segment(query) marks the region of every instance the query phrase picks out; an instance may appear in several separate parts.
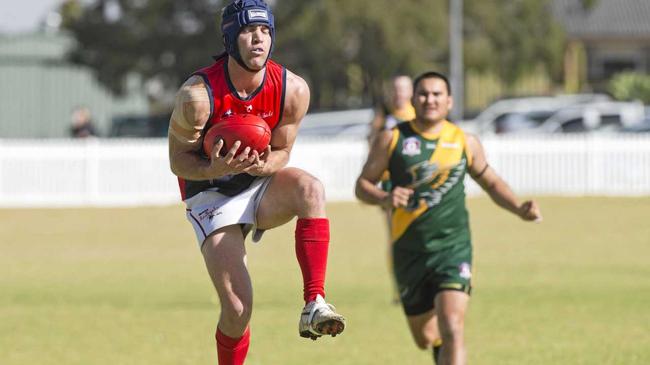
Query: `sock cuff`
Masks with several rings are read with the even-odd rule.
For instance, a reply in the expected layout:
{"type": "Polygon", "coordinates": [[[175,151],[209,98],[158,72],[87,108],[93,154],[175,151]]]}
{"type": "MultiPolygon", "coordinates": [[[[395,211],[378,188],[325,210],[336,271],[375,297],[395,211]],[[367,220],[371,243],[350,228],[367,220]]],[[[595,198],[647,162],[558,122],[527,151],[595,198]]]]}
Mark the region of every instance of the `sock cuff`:
{"type": "Polygon", "coordinates": [[[295,233],[297,239],[298,237],[309,240],[325,240],[329,241],[329,218],[299,218],[297,221],[295,233]]]}
{"type": "Polygon", "coordinates": [[[237,338],[230,337],[226,335],[217,327],[217,329],[215,337],[218,344],[228,349],[235,349],[243,345],[247,344],[250,337],[250,329],[248,326],[241,337],[237,338]]]}

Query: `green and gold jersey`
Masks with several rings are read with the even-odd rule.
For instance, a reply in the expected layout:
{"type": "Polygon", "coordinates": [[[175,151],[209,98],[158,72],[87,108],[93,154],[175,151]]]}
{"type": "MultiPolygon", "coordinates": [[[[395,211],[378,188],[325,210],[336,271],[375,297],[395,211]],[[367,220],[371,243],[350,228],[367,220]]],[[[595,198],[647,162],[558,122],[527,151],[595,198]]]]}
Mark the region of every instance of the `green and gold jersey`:
{"type": "Polygon", "coordinates": [[[468,215],[465,204],[464,179],[468,166],[471,165],[472,157],[468,149],[463,131],[452,123],[445,121],[439,133],[434,135],[420,132],[412,121],[401,123],[393,129],[393,137],[390,147],[389,169],[392,186],[400,186],[413,189],[414,194],[407,208],[394,208],[391,225],[391,237],[396,249],[421,252],[431,252],[460,243],[469,243],[470,237],[468,215]]]}

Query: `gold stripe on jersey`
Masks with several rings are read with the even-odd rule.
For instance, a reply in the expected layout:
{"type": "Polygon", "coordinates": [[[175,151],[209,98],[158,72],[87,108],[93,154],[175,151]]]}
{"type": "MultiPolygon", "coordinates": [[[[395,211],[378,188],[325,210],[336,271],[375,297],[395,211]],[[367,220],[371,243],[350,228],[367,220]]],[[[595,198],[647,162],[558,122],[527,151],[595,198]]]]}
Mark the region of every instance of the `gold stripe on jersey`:
{"type": "Polygon", "coordinates": [[[439,176],[441,177],[435,183],[435,188],[443,184],[448,177],[450,169],[458,165],[462,158],[463,153],[465,150],[465,141],[464,134],[461,129],[447,121],[444,121],[434,152],[429,160],[430,164],[437,164],[438,168],[432,177],[434,179],[439,176]]]}
{"type": "Polygon", "coordinates": [[[464,132],[463,134],[462,132],[462,138],[464,146],[464,149],[467,161],[467,165],[468,167],[472,165],[473,161],[473,155],[468,145],[467,141],[467,137],[464,132]]]}
{"type": "Polygon", "coordinates": [[[393,128],[392,131],[392,138],[391,142],[389,146],[388,152],[389,158],[393,153],[394,151],[396,146],[399,139],[400,133],[398,128],[393,128]]]}
{"type": "MultiPolygon", "coordinates": [[[[391,142],[389,146],[388,153],[389,159],[392,154],[395,148],[399,138],[399,131],[397,128],[393,128],[391,132],[392,132],[392,137],[391,142]]],[[[390,174],[388,169],[386,169],[382,174],[380,181],[384,182],[390,180],[390,174]]]]}
{"type": "MultiPolygon", "coordinates": [[[[463,158],[463,153],[466,152],[466,141],[465,136],[462,130],[448,121],[444,121],[440,132],[434,134],[421,132],[415,127],[415,123],[411,122],[410,125],[420,136],[430,140],[437,139],[435,149],[429,159],[429,164],[438,166],[427,179],[419,181],[416,186],[409,186],[409,188],[416,188],[425,184],[430,184],[430,189],[434,190],[440,187],[448,180],[451,170],[460,164],[463,158]]],[[[408,210],[401,208],[396,208],[393,213],[391,228],[391,240],[395,241],[400,238],[412,223],[429,208],[423,199],[416,210],[408,210]]]]}
{"type": "Polygon", "coordinates": [[[426,203],[422,200],[420,200],[418,208],[414,210],[407,210],[403,208],[396,208],[393,212],[392,216],[391,229],[391,241],[396,241],[404,233],[414,220],[420,216],[426,211],[428,207],[426,203]]]}

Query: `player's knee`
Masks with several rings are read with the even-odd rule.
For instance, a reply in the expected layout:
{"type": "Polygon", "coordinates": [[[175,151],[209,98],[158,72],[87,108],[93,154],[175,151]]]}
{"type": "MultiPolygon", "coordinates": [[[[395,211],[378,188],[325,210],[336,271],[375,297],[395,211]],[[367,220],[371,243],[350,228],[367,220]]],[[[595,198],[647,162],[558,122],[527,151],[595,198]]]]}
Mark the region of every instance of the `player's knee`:
{"type": "Polygon", "coordinates": [[[432,332],[431,328],[426,328],[425,326],[419,334],[414,334],[413,338],[417,347],[422,350],[427,350],[432,348],[433,344],[440,341],[439,335],[437,330],[432,332]]]}
{"type": "Polygon", "coordinates": [[[429,349],[432,345],[432,343],[427,339],[423,337],[417,337],[419,338],[415,338],[415,343],[417,347],[421,350],[425,350],[429,349]]]}
{"type": "Polygon", "coordinates": [[[224,305],[222,302],[222,311],[220,320],[220,324],[223,328],[227,328],[233,331],[242,332],[247,327],[252,315],[252,305],[239,302],[236,304],[231,303],[224,305]]]}
{"type": "Polygon", "coordinates": [[[324,206],[325,200],[325,193],[323,185],[319,180],[312,176],[307,174],[305,174],[298,179],[297,193],[302,204],[305,204],[310,207],[317,207],[324,206]]]}

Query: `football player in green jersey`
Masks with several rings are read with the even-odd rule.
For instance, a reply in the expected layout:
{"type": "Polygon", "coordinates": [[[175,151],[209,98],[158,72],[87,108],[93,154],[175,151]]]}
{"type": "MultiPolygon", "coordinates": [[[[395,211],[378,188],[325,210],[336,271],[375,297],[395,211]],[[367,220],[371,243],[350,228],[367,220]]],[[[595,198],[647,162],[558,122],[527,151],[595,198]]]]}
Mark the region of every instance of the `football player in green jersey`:
{"type": "Polygon", "coordinates": [[[520,202],[506,183],[487,163],[483,148],[477,137],[464,132],[446,119],[453,104],[448,79],[438,72],[426,72],[415,79],[413,101],[416,113],[416,120],[401,123],[391,130],[382,132],[372,145],[366,162],[356,184],[356,195],[362,201],[392,210],[391,234],[394,272],[407,320],[416,345],[423,350],[433,348],[434,360],[440,364],[465,364],[464,322],[471,286],[472,250],[468,215],[465,205],[464,180],[466,172],[482,187],[496,204],[527,221],[541,221],[542,217],[538,205],[533,201],[520,202]],[[388,168],[393,189],[388,193],[377,187],[377,183],[388,168]]]}

